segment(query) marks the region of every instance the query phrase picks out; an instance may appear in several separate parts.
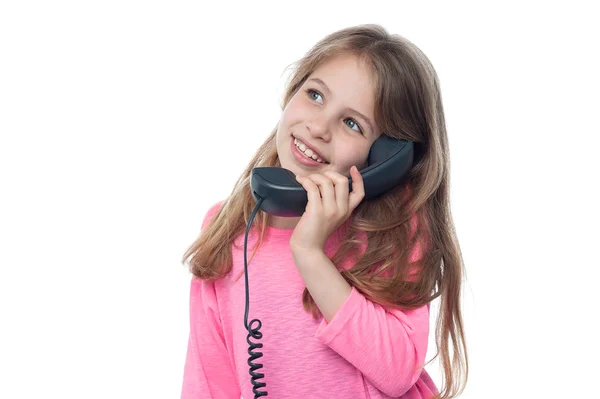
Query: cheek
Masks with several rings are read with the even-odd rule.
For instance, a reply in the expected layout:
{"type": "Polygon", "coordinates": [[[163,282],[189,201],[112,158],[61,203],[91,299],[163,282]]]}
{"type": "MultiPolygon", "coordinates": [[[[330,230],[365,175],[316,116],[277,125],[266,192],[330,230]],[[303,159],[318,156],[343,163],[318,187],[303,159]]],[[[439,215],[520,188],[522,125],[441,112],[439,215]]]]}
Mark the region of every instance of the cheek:
{"type": "Polygon", "coordinates": [[[290,101],[284,110],[282,114],[282,119],[288,124],[293,124],[297,121],[302,119],[306,116],[307,110],[307,103],[303,102],[301,98],[294,96],[290,101]]]}
{"type": "Polygon", "coordinates": [[[345,170],[349,170],[355,164],[359,169],[363,169],[366,165],[369,151],[369,148],[365,147],[363,143],[349,142],[345,142],[343,146],[339,150],[342,155],[338,158],[339,162],[339,166],[345,170]]]}
{"type": "Polygon", "coordinates": [[[283,114],[282,117],[279,122],[278,124],[277,131],[275,137],[275,144],[278,156],[281,157],[281,156],[284,151],[284,147],[286,140],[289,136],[287,133],[285,122],[283,119],[283,114]]]}
{"type": "Polygon", "coordinates": [[[279,119],[277,130],[277,138],[278,146],[280,141],[290,136],[291,125],[293,125],[293,115],[294,113],[293,104],[290,102],[282,112],[279,119]]]}
{"type": "Polygon", "coordinates": [[[290,115],[289,110],[287,107],[281,114],[279,120],[277,130],[277,137],[278,141],[285,135],[289,135],[290,115]]]}

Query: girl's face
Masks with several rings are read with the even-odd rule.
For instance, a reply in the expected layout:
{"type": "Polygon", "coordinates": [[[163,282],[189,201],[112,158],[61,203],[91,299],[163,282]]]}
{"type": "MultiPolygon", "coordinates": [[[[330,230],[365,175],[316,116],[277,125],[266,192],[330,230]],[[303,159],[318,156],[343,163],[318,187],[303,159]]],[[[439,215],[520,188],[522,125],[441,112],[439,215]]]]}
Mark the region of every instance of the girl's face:
{"type": "Polygon", "coordinates": [[[349,176],[349,169],[355,164],[359,170],[365,167],[371,145],[381,134],[374,120],[374,86],[370,71],[351,54],[332,58],[314,71],[291,99],[283,111],[277,130],[276,143],[281,166],[300,176],[307,176],[314,173],[322,173],[328,170],[349,176]]]}

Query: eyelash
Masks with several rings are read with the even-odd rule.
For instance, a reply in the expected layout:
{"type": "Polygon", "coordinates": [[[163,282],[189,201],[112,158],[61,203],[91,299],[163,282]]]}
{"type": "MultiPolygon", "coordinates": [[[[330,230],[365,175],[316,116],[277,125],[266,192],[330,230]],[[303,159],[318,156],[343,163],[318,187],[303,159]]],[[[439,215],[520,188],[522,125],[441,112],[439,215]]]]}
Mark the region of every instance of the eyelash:
{"type": "MultiPolygon", "coordinates": [[[[306,92],[308,95],[310,99],[314,101],[311,96],[312,93],[315,93],[319,95],[323,98],[325,97],[319,91],[312,89],[307,89],[306,92]]],[[[358,133],[364,134],[363,130],[361,126],[355,119],[351,118],[346,118],[352,120],[359,129],[361,131],[358,133]]]]}

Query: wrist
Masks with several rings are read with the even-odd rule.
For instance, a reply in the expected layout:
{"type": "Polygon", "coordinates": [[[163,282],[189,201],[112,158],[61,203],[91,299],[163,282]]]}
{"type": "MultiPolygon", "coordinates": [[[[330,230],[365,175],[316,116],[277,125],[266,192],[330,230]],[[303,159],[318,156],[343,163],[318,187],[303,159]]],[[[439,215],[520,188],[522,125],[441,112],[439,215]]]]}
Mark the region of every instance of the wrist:
{"type": "Polygon", "coordinates": [[[315,262],[327,256],[322,248],[311,248],[291,247],[292,255],[297,266],[301,266],[305,264],[310,264],[315,262]]]}

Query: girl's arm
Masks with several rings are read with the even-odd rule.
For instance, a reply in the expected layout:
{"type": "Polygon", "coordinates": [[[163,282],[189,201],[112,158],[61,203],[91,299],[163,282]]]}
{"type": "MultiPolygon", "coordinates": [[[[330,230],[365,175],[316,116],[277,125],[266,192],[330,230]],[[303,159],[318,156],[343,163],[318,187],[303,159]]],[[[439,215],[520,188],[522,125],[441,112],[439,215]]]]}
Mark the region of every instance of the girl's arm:
{"type": "Polygon", "coordinates": [[[326,320],[330,321],[342,306],[349,296],[352,288],[342,276],[331,261],[324,252],[320,251],[303,251],[299,254],[293,251],[292,252],[295,263],[312,297],[326,320]]]}
{"type": "Polygon", "coordinates": [[[215,292],[213,283],[193,278],[191,283],[190,300],[190,331],[185,366],[181,399],[198,399],[210,398],[239,399],[241,394],[225,343],[224,336],[218,312],[215,292]]]}
{"type": "Polygon", "coordinates": [[[429,305],[409,311],[388,309],[369,300],[348,284],[325,253],[316,251],[294,256],[298,270],[302,276],[312,297],[325,317],[316,333],[316,337],[356,367],[374,387],[391,397],[401,396],[415,384],[422,372],[427,350],[429,327],[429,305]]]}

